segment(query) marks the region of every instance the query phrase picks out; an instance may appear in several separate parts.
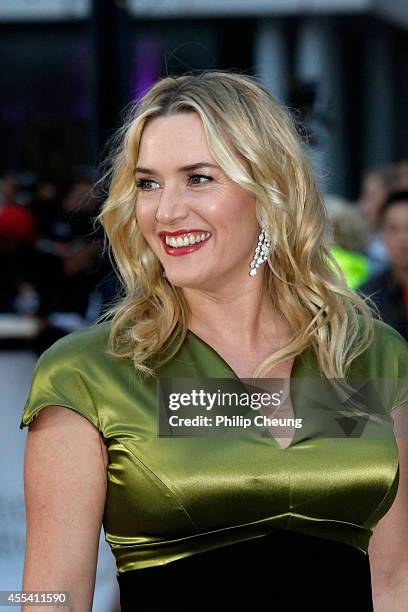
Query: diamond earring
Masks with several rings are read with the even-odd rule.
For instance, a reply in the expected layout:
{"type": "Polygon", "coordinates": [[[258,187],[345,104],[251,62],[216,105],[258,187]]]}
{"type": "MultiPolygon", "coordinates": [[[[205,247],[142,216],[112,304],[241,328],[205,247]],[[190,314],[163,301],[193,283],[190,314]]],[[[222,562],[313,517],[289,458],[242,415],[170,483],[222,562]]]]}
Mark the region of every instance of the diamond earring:
{"type": "Polygon", "coordinates": [[[256,275],[258,267],[267,260],[270,252],[270,244],[271,246],[270,238],[266,230],[262,229],[260,233],[258,238],[258,242],[255,250],[255,254],[250,264],[250,269],[249,274],[253,277],[256,275]]]}

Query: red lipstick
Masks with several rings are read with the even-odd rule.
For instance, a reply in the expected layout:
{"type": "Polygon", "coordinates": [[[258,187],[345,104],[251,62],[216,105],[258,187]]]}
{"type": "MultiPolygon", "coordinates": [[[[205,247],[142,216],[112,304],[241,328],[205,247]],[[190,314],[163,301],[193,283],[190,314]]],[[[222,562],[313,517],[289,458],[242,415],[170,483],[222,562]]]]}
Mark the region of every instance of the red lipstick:
{"type": "Polygon", "coordinates": [[[169,231],[163,231],[159,232],[159,237],[166,236],[176,236],[186,234],[196,234],[209,233],[205,230],[199,229],[182,229],[184,228],[171,232],[169,231]]]}
{"type": "Polygon", "coordinates": [[[181,229],[172,232],[166,231],[162,231],[158,234],[162,241],[165,252],[169,255],[176,256],[180,256],[188,254],[198,250],[204,246],[208,241],[211,237],[211,234],[206,238],[204,240],[194,244],[178,247],[172,247],[166,243],[166,236],[172,237],[176,237],[181,235],[196,234],[205,234],[210,233],[199,229],[181,229]]]}

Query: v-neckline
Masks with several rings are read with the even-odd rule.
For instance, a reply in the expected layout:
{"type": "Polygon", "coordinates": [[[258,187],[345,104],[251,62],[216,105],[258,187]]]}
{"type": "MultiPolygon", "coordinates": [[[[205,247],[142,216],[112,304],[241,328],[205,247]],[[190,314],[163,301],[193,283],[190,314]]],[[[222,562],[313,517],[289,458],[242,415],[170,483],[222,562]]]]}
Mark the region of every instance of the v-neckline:
{"type": "MultiPolygon", "coordinates": [[[[222,363],[226,370],[230,373],[231,377],[237,380],[241,380],[241,379],[231,366],[218,352],[218,351],[194,332],[188,328],[187,335],[193,337],[197,342],[203,346],[217,358],[222,363]]],[[[293,419],[297,418],[292,390],[292,385],[291,381],[298,378],[299,371],[302,366],[302,361],[310,347],[306,347],[302,352],[295,356],[292,366],[289,381],[289,391],[288,391],[293,411],[293,419]]],[[[288,446],[282,447],[268,429],[266,428],[269,434],[269,436],[278,449],[283,450],[281,451],[287,450],[296,444],[298,440],[298,432],[300,433],[301,429],[296,429],[292,438],[288,446]]]]}

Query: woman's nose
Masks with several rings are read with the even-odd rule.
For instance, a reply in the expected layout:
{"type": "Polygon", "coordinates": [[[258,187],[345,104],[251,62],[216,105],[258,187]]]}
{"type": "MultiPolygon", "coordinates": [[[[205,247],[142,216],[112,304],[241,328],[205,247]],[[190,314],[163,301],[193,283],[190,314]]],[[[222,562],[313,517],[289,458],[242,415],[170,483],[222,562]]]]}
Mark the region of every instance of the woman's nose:
{"type": "Polygon", "coordinates": [[[179,190],[165,187],[162,192],[156,211],[155,217],[157,222],[162,224],[173,225],[179,220],[183,219],[188,215],[189,209],[188,205],[179,190]]]}

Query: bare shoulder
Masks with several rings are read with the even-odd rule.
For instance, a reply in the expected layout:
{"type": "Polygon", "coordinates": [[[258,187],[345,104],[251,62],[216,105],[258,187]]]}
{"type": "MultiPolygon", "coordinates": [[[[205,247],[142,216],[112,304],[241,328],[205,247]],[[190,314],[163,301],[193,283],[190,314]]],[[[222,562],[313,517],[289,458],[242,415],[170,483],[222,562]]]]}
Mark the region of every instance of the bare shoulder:
{"type": "Polygon", "coordinates": [[[53,453],[62,454],[61,459],[76,456],[78,465],[88,456],[92,456],[93,460],[98,458],[103,461],[99,466],[105,475],[108,462],[107,450],[100,433],[90,421],[80,414],[66,407],[57,405],[49,405],[42,409],[30,423],[26,446],[26,451],[31,450],[46,455],[52,447],[53,453]]]}

